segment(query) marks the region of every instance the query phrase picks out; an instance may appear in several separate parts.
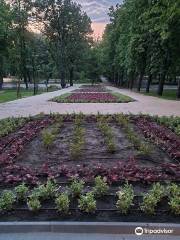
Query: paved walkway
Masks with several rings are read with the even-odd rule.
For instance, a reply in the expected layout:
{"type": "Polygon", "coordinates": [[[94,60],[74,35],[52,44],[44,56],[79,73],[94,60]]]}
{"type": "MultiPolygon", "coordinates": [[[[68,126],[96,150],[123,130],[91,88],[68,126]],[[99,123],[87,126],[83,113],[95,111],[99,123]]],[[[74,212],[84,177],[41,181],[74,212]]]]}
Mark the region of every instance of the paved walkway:
{"type": "Polygon", "coordinates": [[[145,240],[179,240],[179,236],[166,236],[168,235],[162,236],[145,236],[125,235],[114,235],[108,234],[110,235],[96,234],[70,234],[52,233],[19,233],[15,234],[0,234],[0,240],[47,240],[140,240],[138,239],[145,240]]]}
{"type": "Polygon", "coordinates": [[[180,116],[180,101],[176,101],[166,100],[154,97],[142,95],[125,89],[120,89],[113,87],[107,87],[112,90],[129,96],[136,100],[135,102],[127,103],[72,103],[58,103],[47,101],[52,98],[59,95],[70,92],[75,89],[76,89],[81,85],[74,85],[76,86],[66,89],[60,90],[55,92],[47,93],[39,95],[21,99],[6,103],[0,104],[0,119],[13,116],[24,116],[35,115],[41,112],[43,112],[47,114],[51,112],[66,114],[67,113],[82,112],[86,114],[94,113],[95,114],[99,112],[103,114],[125,113],[129,113],[137,114],[141,112],[145,114],[157,115],[161,116],[165,115],[169,116],[173,115],[180,116]]]}

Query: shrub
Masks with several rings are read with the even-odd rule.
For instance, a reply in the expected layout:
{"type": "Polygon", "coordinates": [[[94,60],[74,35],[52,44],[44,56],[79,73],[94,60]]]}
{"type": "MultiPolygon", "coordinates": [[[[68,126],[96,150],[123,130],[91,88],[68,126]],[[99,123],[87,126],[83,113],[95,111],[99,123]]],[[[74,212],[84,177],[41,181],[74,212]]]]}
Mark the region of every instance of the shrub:
{"type": "Polygon", "coordinates": [[[159,184],[161,183],[155,183],[157,184],[153,184],[153,186],[151,190],[143,197],[143,202],[141,206],[141,210],[145,212],[147,214],[151,215],[155,214],[155,209],[157,205],[160,201],[164,195],[165,191],[164,187],[161,185],[159,184]]]}
{"type": "Polygon", "coordinates": [[[70,188],[71,192],[74,197],[79,197],[83,190],[84,186],[84,181],[81,180],[79,181],[75,179],[75,181],[74,179],[70,186],[70,188]]]}
{"type": "Polygon", "coordinates": [[[173,213],[176,215],[180,215],[180,196],[176,195],[177,196],[174,196],[170,199],[169,204],[172,214],[173,213]]]}
{"type": "Polygon", "coordinates": [[[16,197],[14,193],[12,191],[8,190],[4,190],[2,193],[1,197],[0,198],[0,211],[9,210],[11,210],[13,207],[13,205],[16,201],[16,197]]]}
{"type": "Polygon", "coordinates": [[[26,183],[22,183],[22,184],[16,187],[15,188],[16,195],[18,200],[21,201],[27,200],[26,199],[29,189],[25,184],[26,183]]]}
{"type": "Polygon", "coordinates": [[[94,213],[96,209],[96,200],[95,200],[93,192],[89,192],[85,195],[81,195],[79,200],[78,201],[79,205],[78,206],[80,210],[86,213],[94,213]]]}
{"type": "Polygon", "coordinates": [[[59,212],[65,214],[66,214],[70,211],[69,210],[70,201],[67,193],[63,193],[61,194],[55,199],[56,207],[58,211],[59,212]]]}
{"type": "Polygon", "coordinates": [[[40,201],[37,197],[32,196],[28,199],[27,204],[30,211],[37,212],[39,209],[40,211],[41,206],[41,202],[40,201]]]}
{"type": "Polygon", "coordinates": [[[134,191],[132,185],[130,185],[127,183],[121,190],[117,192],[118,200],[116,204],[116,206],[118,210],[119,211],[124,214],[128,214],[127,213],[133,203],[134,195],[134,191]]]}
{"type": "Polygon", "coordinates": [[[93,192],[97,197],[101,197],[107,193],[109,189],[109,187],[106,181],[106,178],[101,178],[103,177],[99,176],[95,178],[95,186],[93,188],[93,192]]]}
{"type": "Polygon", "coordinates": [[[176,215],[180,215],[180,186],[176,184],[172,183],[174,184],[170,184],[172,185],[168,186],[167,190],[168,190],[169,201],[168,203],[170,207],[172,213],[176,215]]]}
{"type": "Polygon", "coordinates": [[[41,198],[42,200],[46,200],[51,198],[54,197],[57,190],[57,186],[56,183],[50,180],[48,180],[46,184],[47,185],[42,184],[35,188],[33,190],[31,194],[31,197],[41,198]]]}

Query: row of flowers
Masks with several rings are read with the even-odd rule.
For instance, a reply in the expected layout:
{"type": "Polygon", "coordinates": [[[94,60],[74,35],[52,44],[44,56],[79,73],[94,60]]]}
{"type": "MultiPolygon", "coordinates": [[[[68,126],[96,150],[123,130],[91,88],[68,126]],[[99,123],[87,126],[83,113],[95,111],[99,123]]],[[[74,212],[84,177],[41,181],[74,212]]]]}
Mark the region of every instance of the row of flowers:
{"type": "Polygon", "coordinates": [[[120,187],[118,192],[110,195],[110,188],[105,178],[98,176],[94,179],[93,186],[85,186],[85,181],[78,179],[73,179],[69,186],[63,187],[59,186],[55,181],[48,180],[46,184],[40,184],[31,189],[23,183],[12,190],[4,190],[0,197],[0,213],[12,210],[15,206],[16,203],[23,205],[31,211],[36,212],[40,210],[44,201],[49,200],[54,200],[50,206],[52,211],[52,205],[60,214],[64,215],[69,214],[70,210],[76,210],[86,213],[95,213],[97,209],[97,202],[100,198],[103,201],[106,196],[111,196],[115,201],[115,207],[113,202],[104,210],[101,206],[99,210],[107,211],[111,209],[116,210],[121,214],[128,214],[130,211],[132,206],[136,205],[135,208],[142,211],[146,214],[150,215],[154,215],[159,204],[164,198],[168,199],[168,207],[164,207],[166,211],[171,210],[172,213],[176,215],[180,215],[179,201],[180,193],[180,187],[175,184],[165,186],[158,183],[153,184],[147,193],[142,192],[137,196],[132,185],[128,183],[120,187]],[[77,209],[76,205],[72,208],[73,204],[77,201],[78,203],[78,209],[77,209]],[[138,204],[134,202],[135,196],[138,200],[138,204]]]}
{"type": "Polygon", "coordinates": [[[25,182],[29,184],[36,184],[43,179],[51,178],[52,179],[64,179],[67,181],[72,178],[77,177],[82,178],[86,182],[91,182],[95,177],[99,175],[103,177],[106,177],[109,184],[115,184],[119,182],[129,181],[132,182],[138,182],[149,183],[153,182],[170,180],[171,181],[176,181],[180,180],[179,176],[180,166],[176,164],[162,164],[161,168],[143,167],[139,166],[134,159],[130,159],[126,164],[124,161],[120,161],[113,167],[108,167],[103,164],[97,164],[95,161],[92,167],[87,164],[82,164],[71,166],[66,165],[54,166],[54,167],[44,163],[41,168],[35,169],[28,167],[21,166],[14,163],[4,167],[2,172],[0,174],[0,183],[8,185],[16,184],[21,182],[25,182]]]}
{"type": "Polygon", "coordinates": [[[142,132],[146,138],[150,139],[159,146],[171,156],[169,157],[171,157],[178,162],[180,161],[180,137],[173,132],[165,126],[157,124],[156,122],[152,121],[151,120],[144,117],[135,117],[135,123],[142,132]]]}

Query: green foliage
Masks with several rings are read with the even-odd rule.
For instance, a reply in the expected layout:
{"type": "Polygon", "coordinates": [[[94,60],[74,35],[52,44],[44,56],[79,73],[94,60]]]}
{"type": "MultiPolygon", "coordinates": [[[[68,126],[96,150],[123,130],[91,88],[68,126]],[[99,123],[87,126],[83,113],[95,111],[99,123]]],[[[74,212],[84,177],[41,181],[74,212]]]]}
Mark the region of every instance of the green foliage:
{"type": "Polygon", "coordinates": [[[5,211],[12,210],[13,206],[13,204],[14,204],[16,200],[16,196],[15,195],[12,191],[8,190],[4,190],[1,195],[0,198],[0,211],[5,211]]]}
{"type": "Polygon", "coordinates": [[[71,184],[70,186],[70,190],[74,198],[75,197],[79,197],[83,190],[85,182],[84,184],[84,181],[80,180],[79,181],[76,179],[74,179],[71,184]]]}
{"type": "Polygon", "coordinates": [[[97,121],[98,127],[103,135],[104,136],[104,140],[107,147],[108,152],[111,153],[115,153],[116,149],[115,141],[114,139],[114,135],[112,130],[108,123],[108,120],[105,118],[101,116],[97,118],[97,121]]]}
{"type": "Polygon", "coordinates": [[[142,211],[143,211],[147,214],[151,215],[155,214],[155,209],[157,206],[157,205],[165,194],[165,190],[163,186],[161,185],[159,184],[161,183],[155,183],[157,184],[153,184],[153,186],[151,190],[146,194],[145,195],[143,198],[143,202],[141,206],[142,211]]]}
{"type": "Polygon", "coordinates": [[[83,118],[83,116],[82,114],[75,116],[74,124],[73,137],[72,142],[70,146],[70,154],[72,159],[74,160],[78,159],[81,155],[83,147],[85,143],[84,134],[85,136],[85,129],[82,127],[81,126],[83,118]]]}
{"type": "Polygon", "coordinates": [[[41,207],[41,204],[40,200],[36,197],[30,197],[27,202],[28,207],[30,211],[35,212],[39,211],[41,207]]]}
{"type": "Polygon", "coordinates": [[[7,134],[11,133],[17,129],[21,127],[26,123],[27,119],[23,118],[5,118],[7,119],[0,120],[0,137],[6,136],[7,134]]]}
{"type": "Polygon", "coordinates": [[[55,135],[49,130],[43,130],[42,133],[42,138],[43,144],[47,149],[51,148],[49,147],[52,146],[53,142],[55,141],[56,135],[55,135]]]}
{"type": "Polygon", "coordinates": [[[55,200],[56,206],[56,207],[59,213],[66,214],[69,212],[69,207],[70,201],[68,195],[65,193],[60,194],[55,200]]]}
{"type": "Polygon", "coordinates": [[[85,195],[81,195],[79,200],[78,201],[79,204],[78,205],[79,209],[84,212],[87,213],[94,213],[96,210],[96,200],[95,200],[93,192],[89,192],[85,195]]]}
{"type": "Polygon", "coordinates": [[[26,200],[29,189],[25,184],[26,183],[23,183],[21,184],[16,187],[15,186],[15,191],[17,198],[19,201],[23,201],[26,200]]]}
{"type": "Polygon", "coordinates": [[[127,182],[126,184],[121,190],[117,192],[118,200],[116,204],[116,206],[118,210],[119,211],[124,214],[128,214],[127,213],[133,203],[134,195],[134,191],[132,185],[129,185],[127,182]]]}
{"type": "Polygon", "coordinates": [[[93,188],[93,192],[95,196],[100,197],[104,196],[106,193],[107,195],[107,193],[109,189],[109,187],[106,181],[106,178],[102,178],[101,176],[97,176],[95,179],[95,186],[93,188]]]}
{"type": "Polygon", "coordinates": [[[180,215],[180,186],[176,184],[173,183],[167,187],[168,194],[169,200],[169,205],[172,213],[176,215],[180,215]]]}
{"type": "Polygon", "coordinates": [[[170,82],[175,76],[179,76],[180,68],[179,69],[180,58],[178,51],[180,45],[179,40],[180,28],[179,30],[180,18],[180,14],[179,10],[180,5],[179,1],[157,0],[159,1],[129,0],[124,0],[122,4],[120,4],[115,7],[111,7],[109,12],[110,22],[106,27],[102,42],[98,46],[99,50],[98,51],[100,56],[99,61],[102,68],[102,74],[118,86],[125,86],[132,89],[136,84],[138,91],[140,91],[142,85],[143,75],[151,76],[152,79],[158,79],[158,75],[160,75],[158,94],[161,95],[163,90],[163,85],[168,78],[170,82]]]}
{"type": "Polygon", "coordinates": [[[50,199],[54,197],[56,193],[58,188],[57,187],[56,182],[52,181],[53,180],[48,180],[46,184],[42,184],[35,188],[34,188],[29,197],[32,198],[39,198],[43,200],[45,200],[50,199]]]}
{"type": "Polygon", "coordinates": [[[172,197],[169,202],[169,205],[172,213],[174,213],[176,215],[180,215],[180,195],[175,195],[177,196],[172,197]]]}

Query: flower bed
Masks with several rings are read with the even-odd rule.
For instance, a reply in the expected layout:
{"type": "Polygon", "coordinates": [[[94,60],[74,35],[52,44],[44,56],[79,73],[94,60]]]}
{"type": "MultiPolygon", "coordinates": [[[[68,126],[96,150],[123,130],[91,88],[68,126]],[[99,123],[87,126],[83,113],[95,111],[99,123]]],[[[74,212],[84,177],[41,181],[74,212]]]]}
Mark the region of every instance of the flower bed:
{"type": "Polygon", "coordinates": [[[83,93],[81,92],[79,93],[65,94],[61,96],[53,98],[52,101],[54,101],[60,103],[126,103],[134,101],[131,98],[121,94],[101,93],[94,92],[89,93],[91,92],[83,93]]]}
{"type": "MultiPolygon", "coordinates": [[[[160,221],[159,215],[163,216],[162,221],[180,222],[178,217],[179,197],[180,166],[178,155],[180,137],[165,126],[160,125],[151,118],[144,116],[125,116],[121,114],[109,116],[94,115],[86,116],[80,115],[54,115],[31,118],[24,123],[22,127],[15,128],[0,139],[0,186],[1,190],[10,189],[14,192],[1,194],[0,203],[0,219],[5,220],[42,220],[63,220],[90,220],[105,221],[102,216],[106,215],[107,221],[137,221],[160,221]],[[46,197],[46,189],[41,185],[49,179],[55,181],[58,186],[57,194],[48,199],[41,198],[38,192],[33,192],[33,188],[42,190],[46,197]],[[24,182],[29,189],[24,203],[19,202],[15,187],[24,182]],[[153,201],[152,206],[148,208],[149,195],[142,197],[148,190],[153,201]],[[4,201],[6,197],[11,199],[12,206],[9,210],[4,201]],[[166,194],[173,181],[178,186],[173,188],[171,194],[166,194]],[[74,178],[78,179],[70,188],[70,183],[74,178]],[[158,189],[158,196],[149,189],[158,189]],[[133,187],[126,184],[127,180],[133,187]],[[13,207],[14,211],[7,214],[13,207]],[[101,180],[106,178],[106,184],[101,180]],[[34,208],[36,214],[31,214],[34,208]],[[89,210],[92,215],[86,215],[89,210]],[[160,182],[160,185],[151,185],[160,182]],[[87,199],[92,204],[88,205],[87,199]],[[125,198],[123,192],[128,195],[125,198]],[[62,210],[62,206],[68,207],[62,210]],[[71,191],[75,192],[72,197],[71,191]]],[[[26,189],[24,185],[17,189],[19,194],[26,189]]],[[[48,188],[51,193],[53,188],[50,184],[48,188]]]]}
{"type": "Polygon", "coordinates": [[[77,93],[75,92],[82,92],[80,93],[86,92],[84,93],[93,92],[109,92],[111,91],[106,88],[106,87],[98,85],[94,85],[90,86],[89,85],[87,86],[83,86],[78,89],[74,90],[73,92],[77,93]]]}

